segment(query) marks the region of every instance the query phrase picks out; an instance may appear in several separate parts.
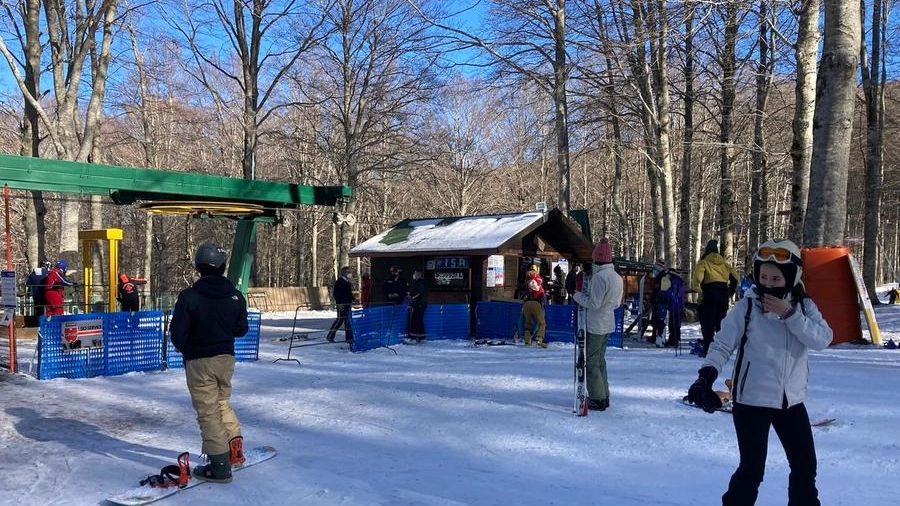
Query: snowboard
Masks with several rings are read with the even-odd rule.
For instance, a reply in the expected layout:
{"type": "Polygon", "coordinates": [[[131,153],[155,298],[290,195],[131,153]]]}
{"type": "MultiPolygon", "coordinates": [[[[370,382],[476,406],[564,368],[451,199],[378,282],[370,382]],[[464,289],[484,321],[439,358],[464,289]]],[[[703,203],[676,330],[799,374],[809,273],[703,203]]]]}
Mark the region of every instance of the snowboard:
{"type": "MultiPolygon", "coordinates": [[[[810,424],[811,427],[824,427],[832,425],[837,420],[834,418],[821,418],[823,419],[811,420],[810,424]]],[[[723,407],[716,410],[731,413],[732,411],[732,404],[731,400],[723,400],[723,407]]],[[[685,405],[696,408],[701,409],[701,406],[693,404],[688,401],[688,400],[686,395],[682,400],[685,405]]],[[[715,392],[721,396],[724,392],[719,392],[715,392]]]]}
{"type": "MultiPolygon", "coordinates": [[[[586,312],[583,306],[577,304],[577,320],[575,340],[574,375],[574,390],[575,396],[574,400],[573,411],[576,416],[588,416],[589,396],[586,381],[586,312]]],[[[576,278],[576,291],[583,292],[589,285],[589,278],[583,270],[576,278]]]]}
{"type": "MultiPolygon", "coordinates": [[[[125,506],[138,506],[147,504],[157,501],[206,482],[206,481],[192,476],[186,486],[180,488],[176,486],[164,488],[156,488],[148,485],[136,487],[111,497],[107,499],[108,503],[125,506]]],[[[232,466],[232,473],[271,459],[277,455],[277,451],[272,446],[258,446],[244,452],[245,462],[240,465],[232,466]]]]}
{"type": "Polygon", "coordinates": [[[478,339],[473,342],[473,346],[515,346],[515,342],[507,341],[503,340],[483,339],[478,339]]]}

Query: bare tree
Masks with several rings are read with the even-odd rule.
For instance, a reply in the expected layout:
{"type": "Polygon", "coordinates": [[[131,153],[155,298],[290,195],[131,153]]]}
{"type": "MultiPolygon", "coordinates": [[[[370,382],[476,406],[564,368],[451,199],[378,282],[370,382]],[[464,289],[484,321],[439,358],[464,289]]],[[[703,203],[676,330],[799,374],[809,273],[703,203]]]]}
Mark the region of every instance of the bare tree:
{"type": "Polygon", "coordinates": [[[684,86],[683,103],[684,125],[680,190],[679,229],[677,234],[678,242],[681,246],[678,250],[680,254],[677,260],[682,267],[692,265],[693,259],[691,244],[691,208],[695,200],[691,197],[695,126],[694,121],[695,93],[694,88],[696,78],[694,46],[695,33],[696,1],[687,0],[685,4],[686,11],[684,21],[684,86]]]}
{"type": "Polygon", "coordinates": [[[323,35],[320,29],[328,3],[320,5],[292,0],[251,0],[247,2],[212,0],[198,4],[187,11],[185,20],[171,18],[170,24],[189,44],[194,65],[187,69],[208,91],[219,107],[232,113],[241,127],[242,147],[240,156],[243,178],[257,179],[256,161],[260,127],[273,112],[292,103],[277,94],[285,76],[293,69],[295,62],[311,48],[323,35]],[[214,73],[231,82],[239,92],[239,96],[230,97],[209,74],[214,73]],[[229,43],[223,46],[219,43],[224,35],[229,43]],[[216,51],[222,47],[228,47],[231,51],[216,51]]]}
{"type": "Polygon", "coordinates": [[[670,135],[671,118],[668,69],[668,14],[664,1],[653,1],[644,6],[636,0],[630,0],[630,12],[626,15],[623,2],[618,2],[614,8],[619,14],[619,29],[630,52],[628,58],[633,80],[640,102],[640,115],[648,156],[647,171],[650,184],[653,213],[654,237],[658,239],[655,244],[655,256],[671,265],[676,255],[675,232],[677,228],[674,197],[672,153],[670,135]]]}
{"type": "Polygon", "coordinates": [[[500,80],[507,78],[527,80],[535,84],[552,99],[554,112],[554,132],[556,140],[556,164],[558,176],[557,206],[566,216],[569,210],[570,190],[570,160],[567,82],[574,67],[566,50],[566,0],[491,0],[491,7],[485,23],[489,33],[474,33],[441,23],[440,18],[426,13],[420,8],[420,13],[427,22],[445,31],[449,40],[456,44],[455,50],[480,49],[489,56],[500,80]]]}
{"type": "MultiPolygon", "coordinates": [[[[880,303],[876,291],[877,257],[878,259],[884,156],[884,87],[886,80],[885,58],[884,51],[886,47],[885,33],[886,7],[883,0],[872,0],[870,55],[867,59],[864,43],[860,49],[861,69],[865,97],[866,129],[865,194],[863,277],[869,297],[876,304],[880,303]]],[[[861,2],[861,10],[866,3],[861,2]]]]}
{"type": "Polygon", "coordinates": [[[759,0],[757,16],[758,27],[757,44],[758,58],[756,76],[756,100],[753,112],[754,122],[750,201],[750,213],[748,243],[748,251],[761,242],[768,230],[768,189],[767,185],[768,167],[768,156],[766,138],[766,112],[775,64],[775,48],[773,31],[770,27],[775,23],[769,0],[759,0]]]}
{"type": "MultiPolygon", "coordinates": [[[[0,50],[7,62],[27,104],[45,127],[55,158],[83,162],[89,161],[99,130],[101,108],[105,94],[112,45],[116,32],[116,16],[119,0],[102,0],[98,2],[45,2],[41,4],[44,17],[43,22],[34,1],[22,5],[22,28],[26,34],[23,50],[28,55],[25,62],[15,57],[4,39],[0,37],[0,50]],[[24,74],[36,71],[35,65],[38,60],[49,68],[52,82],[52,111],[42,103],[37,81],[29,82],[24,74]]],[[[60,225],[60,256],[73,261],[77,261],[80,202],[76,199],[67,199],[62,202],[60,225]]],[[[35,213],[40,213],[40,206],[35,201],[35,213]]],[[[34,117],[29,121],[34,128],[34,117]]],[[[37,74],[33,74],[32,80],[37,79],[37,74]]]]}
{"type": "Polygon", "coordinates": [[[429,120],[431,133],[429,137],[430,149],[434,150],[434,159],[431,168],[423,171],[426,175],[427,188],[422,188],[423,192],[431,196],[431,208],[441,214],[462,216],[483,211],[490,199],[486,192],[493,188],[491,174],[500,151],[507,148],[500,143],[500,128],[504,109],[510,107],[509,102],[503,102],[497,93],[485,88],[481,81],[459,75],[440,92],[429,120]]]}
{"type": "MultiPolygon", "coordinates": [[[[424,22],[419,12],[435,15],[435,3],[421,2],[418,11],[405,0],[339,0],[327,13],[325,25],[329,38],[315,48],[318,64],[295,76],[300,90],[310,102],[318,104],[327,120],[322,131],[317,132],[319,147],[333,165],[337,180],[355,191],[366,184],[368,175],[400,174],[423,159],[418,145],[423,141],[411,132],[421,120],[419,109],[432,97],[436,83],[436,64],[439,57],[438,42],[431,32],[432,24],[424,22]]],[[[354,214],[356,204],[352,201],[345,204],[338,219],[338,251],[335,256],[338,265],[347,265],[356,221],[345,219],[354,214]]]]}
{"type": "MultiPolygon", "coordinates": [[[[40,0],[25,0],[17,3],[15,11],[12,4],[3,3],[0,7],[6,14],[6,19],[10,24],[8,28],[14,34],[21,48],[23,57],[16,59],[16,64],[23,70],[23,83],[25,88],[32,97],[40,97],[39,84],[41,77],[41,43],[39,39],[39,32],[22,28],[39,26],[40,0]],[[21,25],[15,21],[20,17],[25,21],[21,25]]],[[[31,198],[26,205],[23,221],[27,239],[26,256],[30,265],[37,265],[46,259],[45,233],[46,229],[45,217],[46,207],[42,191],[31,191],[31,198]]],[[[37,109],[23,96],[24,110],[20,130],[21,147],[19,151],[22,156],[38,157],[40,153],[40,119],[37,109]]]]}
{"type": "Polygon", "coordinates": [[[861,35],[860,14],[857,3],[846,0],[834,0],[825,3],[825,25],[823,51],[820,63],[816,94],[816,104],[813,125],[813,148],[811,168],[809,201],[804,226],[803,243],[812,246],[844,244],[847,202],[846,197],[856,89],[856,74],[861,35]]]}
{"type": "Polygon", "coordinates": [[[816,67],[819,38],[819,0],[798,0],[795,5],[795,14],[798,18],[798,30],[794,53],[796,66],[795,99],[794,115],[792,124],[793,132],[793,139],[790,152],[793,164],[791,193],[790,238],[798,243],[802,243],[805,218],[809,196],[809,186],[813,144],[813,118],[816,106],[816,67]]]}

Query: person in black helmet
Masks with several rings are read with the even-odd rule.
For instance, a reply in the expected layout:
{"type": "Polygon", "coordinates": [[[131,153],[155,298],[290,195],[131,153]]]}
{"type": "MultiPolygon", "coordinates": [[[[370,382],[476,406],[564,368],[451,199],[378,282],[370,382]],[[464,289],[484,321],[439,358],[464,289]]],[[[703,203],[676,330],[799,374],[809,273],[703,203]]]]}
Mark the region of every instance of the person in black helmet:
{"type": "Polygon", "coordinates": [[[232,480],[231,465],[243,463],[242,439],[240,423],[229,402],[232,390],[231,382],[235,363],[234,340],[247,333],[249,327],[246,299],[225,276],[226,251],[216,244],[204,243],[199,246],[194,257],[194,264],[201,277],[190,287],[181,292],[176,301],[170,326],[172,344],[183,354],[186,379],[193,406],[196,411],[202,438],[202,451],[210,459],[208,464],[195,467],[192,474],[199,479],[226,484],[232,480]]]}

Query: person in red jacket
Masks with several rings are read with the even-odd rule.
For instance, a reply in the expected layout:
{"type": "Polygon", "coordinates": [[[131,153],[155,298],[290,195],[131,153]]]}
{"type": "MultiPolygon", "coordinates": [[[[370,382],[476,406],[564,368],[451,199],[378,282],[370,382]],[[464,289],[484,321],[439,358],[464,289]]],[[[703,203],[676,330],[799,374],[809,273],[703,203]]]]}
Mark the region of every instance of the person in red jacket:
{"type": "Polygon", "coordinates": [[[539,273],[535,268],[526,272],[525,283],[526,295],[518,325],[518,333],[528,347],[532,345],[532,335],[537,345],[543,348],[548,347],[544,341],[546,326],[545,316],[543,304],[545,300],[545,295],[542,280],[539,273]]]}
{"type": "Polygon", "coordinates": [[[360,302],[364,308],[369,306],[371,298],[371,291],[373,282],[372,281],[370,272],[364,272],[362,275],[362,279],[360,285],[360,302]]]}
{"type": "Polygon", "coordinates": [[[63,304],[64,302],[63,292],[65,287],[77,286],[76,283],[66,278],[67,264],[66,260],[59,260],[56,264],[50,271],[45,281],[44,296],[47,303],[45,313],[46,316],[60,315],[64,314],[63,304]]]}

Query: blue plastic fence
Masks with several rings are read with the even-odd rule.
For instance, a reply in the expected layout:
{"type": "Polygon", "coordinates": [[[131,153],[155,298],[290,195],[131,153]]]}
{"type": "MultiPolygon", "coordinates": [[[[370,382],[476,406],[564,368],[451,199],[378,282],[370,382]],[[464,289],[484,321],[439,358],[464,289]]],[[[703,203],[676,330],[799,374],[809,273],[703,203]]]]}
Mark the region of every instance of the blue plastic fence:
{"type": "MultiPolygon", "coordinates": [[[[351,322],[354,336],[353,351],[358,352],[398,344],[406,337],[408,330],[408,306],[387,304],[351,311],[351,322]]],[[[432,304],[427,307],[424,318],[427,340],[452,339],[467,339],[469,335],[469,309],[467,304],[432,304]]]]}
{"type": "MultiPolygon", "coordinates": [[[[42,317],[37,352],[37,379],[68,378],[83,378],[120,375],[130,372],[151,371],[184,366],[181,354],[175,351],[163,334],[165,323],[163,311],[142,311],[138,312],[91,313],[55,316],[49,319],[42,317]],[[86,345],[76,349],[66,349],[64,335],[67,323],[99,321],[102,325],[102,335],[90,339],[103,339],[95,346],[86,345]],[[164,342],[167,352],[163,356],[164,342]]],[[[249,317],[250,329],[247,335],[236,341],[236,360],[241,361],[257,360],[258,356],[260,324],[260,312],[250,312],[249,317]]]]}
{"type": "MultiPolygon", "coordinates": [[[[235,358],[237,362],[258,361],[261,318],[261,313],[257,311],[249,311],[248,316],[249,329],[246,335],[239,338],[235,339],[235,358]]],[[[183,355],[175,349],[167,332],[166,339],[166,363],[168,368],[184,368],[183,355]]]]}
{"type": "MultiPolygon", "coordinates": [[[[501,340],[512,340],[516,332],[523,304],[519,302],[492,302],[478,302],[476,306],[476,335],[478,339],[501,340]]],[[[575,324],[575,304],[558,304],[544,306],[546,323],[545,342],[574,342],[575,324]]],[[[615,331],[610,335],[608,346],[622,347],[622,339],[624,312],[621,307],[615,310],[615,331]]]]}

